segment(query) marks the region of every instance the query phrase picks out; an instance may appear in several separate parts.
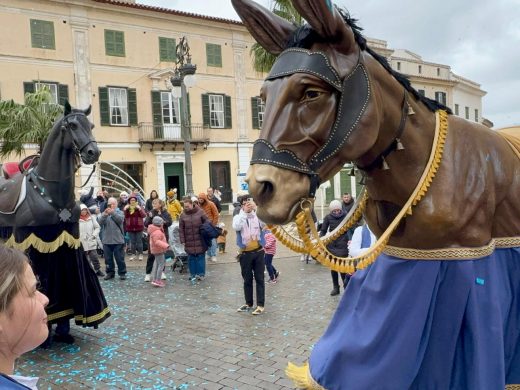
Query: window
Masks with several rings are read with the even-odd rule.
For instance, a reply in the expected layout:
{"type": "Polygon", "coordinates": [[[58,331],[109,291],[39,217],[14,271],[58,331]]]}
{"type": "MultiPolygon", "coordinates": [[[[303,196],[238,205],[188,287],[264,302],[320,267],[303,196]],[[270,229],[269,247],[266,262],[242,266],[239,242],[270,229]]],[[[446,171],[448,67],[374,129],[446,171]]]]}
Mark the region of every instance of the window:
{"type": "Polygon", "coordinates": [[[418,91],[419,95],[423,96],[424,98],[425,94],[425,90],[423,89],[419,89],[418,91]]]}
{"type": "Polygon", "coordinates": [[[218,67],[222,67],[222,65],[221,46],[216,44],[211,44],[207,43],[206,46],[207,65],[210,66],[218,67]]]}
{"type": "Polygon", "coordinates": [[[455,115],[459,116],[459,104],[456,104],[454,105],[455,115]]]}
{"type": "Polygon", "coordinates": [[[160,61],[167,62],[176,62],[176,43],[175,39],[169,38],[159,37],[159,43],[160,61]]]}
{"type": "Polygon", "coordinates": [[[222,95],[209,95],[210,119],[210,127],[215,128],[224,128],[224,104],[222,95]]]}
{"type": "Polygon", "coordinates": [[[265,108],[265,104],[264,103],[260,97],[253,97],[252,99],[251,97],[252,111],[252,119],[253,129],[261,129],[263,124],[263,120],[265,108]]]}
{"type": "Polygon", "coordinates": [[[479,114],[478,109],[475,109],[474,112],[475,116],[474,120],[475,118],[475,122],[479,122],[479,114]]]}
{"type": "Polygon", "coordinates": [[[49,89],[52,99],[51,103],[58,104],[63,106],[68,99],[68,85],[60,84],[56,82],[48,81],[33,81],[31,82],[24,82],[24,95],[27,93],[33,93],[39,90],[45,86],[49,89]]]}
{"type": "Polygon", "coordinates": [[[397,62],[397,70],[400,71],[401,69],[401,62],[397,62]]]}
{"type": "Polygon", "coordinates": [[[112,56],[116,56],[125,57],[125,51],[124,32],[120,31],[110,30],[104,30],[106,55],[112,56]]]}
{"type": "Polygon", "coordinates": [[[422,72],[422,65],[418,65],[418,73],[421,74],[422,72]]]}
{"type": "Polygon", "coordinates": [[[100,114],[100,121],[102,126],[122,126],[137,125],[137,109],[136,90],[132,88],[118,87],[100,87],[99,90],[100,114]]]}
{"type": "Polygon", "coordinates": [[[435,100],[440,103],[444,105],[446,105],[446,93],[444,92],[435,92],[435,100]]]}
{"type": "Polygon", "coordinates": [[[469,107],[466,106],[465,109],[465,119],[469,120],[469,107]]]}
{"type": "Polygon", "coordinates": [[[173,98],[171,92],[161,92],[162,124],[180,124],[179,98],[173,98]]]}
{"type": "Polygon", "coordinates": [[[55,45],[54,26],[53,22],[33,19],[30,20],[31,37],[31,41],[32,47],[36,48],[51,49],[55,50],[55,45]]]}
{"type": "Polygon", "coordinates": [[[208,94],[203,94],[202,97],[203,121],[203,125],[213,128],[232,128],[231,101],[231,97],[223,94],[218,94],[210,93],[208,94]]]}
{"type": "Polygon", "coordinates": [[[440,76],[440,68],[437,68],[437,76],[440,76]]]}

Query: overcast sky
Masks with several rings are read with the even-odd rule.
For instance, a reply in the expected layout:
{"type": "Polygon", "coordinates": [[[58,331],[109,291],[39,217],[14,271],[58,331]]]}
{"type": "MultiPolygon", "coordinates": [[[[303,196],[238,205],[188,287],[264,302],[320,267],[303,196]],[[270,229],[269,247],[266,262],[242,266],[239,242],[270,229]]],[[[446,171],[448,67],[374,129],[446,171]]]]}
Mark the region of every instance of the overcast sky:
{"type": "MultiPolygon", "coordinates": [[[[483,115],[494,123],[496,128],[520,123],[520,0],[441,0],[433,1],[401,0],[393,1],[371,0],[358,1],[335,0],[336,4],[347,9],[364,29],[364,36],[386,40],[390,49],[406,49],[416,53],[426,61],[449,65],[454,73],[481,84],[481,88],[488,93],[483,99],[483,115]]],[[[230,19],[239,19],[229,0],[136,0],[140,3],[230,19]]],[[[258,2],[269,8],[271,0],[259,0],[258,2]]]]}

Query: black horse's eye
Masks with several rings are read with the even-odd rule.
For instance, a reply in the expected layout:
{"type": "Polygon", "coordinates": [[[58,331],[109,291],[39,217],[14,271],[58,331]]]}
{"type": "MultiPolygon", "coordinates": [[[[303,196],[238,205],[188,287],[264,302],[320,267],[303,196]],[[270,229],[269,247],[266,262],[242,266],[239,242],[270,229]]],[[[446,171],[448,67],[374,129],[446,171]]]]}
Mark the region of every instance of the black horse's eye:
{"type": "Polygon", "coordinates": [[[70,130],[77,130],[78,127],[76,123],[72,122],[68,124],[70,125],[69,126],[70,130]]]}

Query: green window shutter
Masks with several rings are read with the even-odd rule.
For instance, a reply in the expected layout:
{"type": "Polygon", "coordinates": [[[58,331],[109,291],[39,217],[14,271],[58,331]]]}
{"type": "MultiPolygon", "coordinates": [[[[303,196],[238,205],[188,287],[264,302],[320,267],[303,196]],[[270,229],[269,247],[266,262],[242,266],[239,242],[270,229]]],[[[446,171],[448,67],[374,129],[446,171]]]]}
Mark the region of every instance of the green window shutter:
{"type": "Polygon", "coordinates": [[[176,43],[175,39],[162,37],[159,37],[159,43],[160,61],[169,62],[176,62],[176,43]]]}
{"type": "Polygon", "coordinates": [[[67,101],[69,100],[68,87],[68,86],[63,84],[59,84],[58,87],[58,104],[62,106],[64,106],[67,101]]]}
{"type": "Polygon", "coordinates": [[[251,98],[252,118],[252,125],[253,129],[258,129],[260,128],[259,124],[258,115],[258,99],[257,97],[253,97],[251,98]]]}
{"type": "Polygon", "coordinates": [[[162,125],[163,121],[162,116],[161,95],[161,91],[152,91],[151,94],[152,102],[152,106],[153,124],[156,125],[162,125]]]}
{"type": "Polygon", "coordinates": [[[221,46],[219,45],[217,45],[215,51],[216,49],[215,58],[215,66],[220,67],[222,67],[222,63],[221,46]]]}
{"type": "Polygon", "coordinates": [[[106,55],[124,57],[125,53],[124,32],[120,31],[110,30],[104,30],[105,40],[105,45],[106,55]]]}
{"type": "Polygon", "coordinates": [[[108,88],[104,87],[99,87],[99,93],[100,115],[100,121],[102,126],[109,126],[110,124],[110,114],[109,103],[108,88]]]}
{"type": "Polygon", "coordinates": [[[203,126],[210,126],[210,114],[209,99],[209,95],[207,94],[202,94],[202,100],[203,126]]]}
{"type": "Polygon", "coordinates": [[[55,45],[54,26],[53,22],[41,20],[32,19],[30,20],[31,38],[31,43],[32,47],[36,48],[51,49],[55,49],[55,45]]]}
{"type": "Polygon", "coordinates": [[[127,92],[128,94],[128,104],[129,120],[129,124],[132,125],[137,125],[138,123],[137,110],[136,89],[134,88],[128,88],[127,92]]]}
{"type": "Polygon", "coordinates": [[[24,96],[28,93],[34,93],[35,91],[35,83],[33,82],[25,82],[23,83],[24,89],[24,96]]]}
{"type": "Polygon", "coordinates": [[[232,128],[232,121],[231,102],[231,97],[226,95],[224,97],[224,103],[225,101],[224,107],[224,111],[225,123],[224,128],[232,128]]]}
{"type": "Polygon", "coordinates": [[[207,65],[210,66],[218,67],[222,67],[221,45],[207,43],[206,46],[207,65]]]}

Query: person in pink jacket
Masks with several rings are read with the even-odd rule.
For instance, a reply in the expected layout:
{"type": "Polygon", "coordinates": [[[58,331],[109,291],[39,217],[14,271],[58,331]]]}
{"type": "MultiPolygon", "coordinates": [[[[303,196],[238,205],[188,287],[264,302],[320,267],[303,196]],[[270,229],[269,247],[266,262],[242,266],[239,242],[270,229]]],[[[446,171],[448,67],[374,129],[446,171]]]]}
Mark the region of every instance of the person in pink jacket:
{"type": "Polygon", "coordinates": [[[159,215],[152,218],[152,224],[148,225],[148,230],[150,242],[150,253],[155,256],[154,264],[152,270],[152,280],[151,284],[157,287],[164,287],[165,283],[161,279],[161,274],[164,268],[165,262],[165,253],[169,246],[163,228],[164,221],[159,215]]]}

